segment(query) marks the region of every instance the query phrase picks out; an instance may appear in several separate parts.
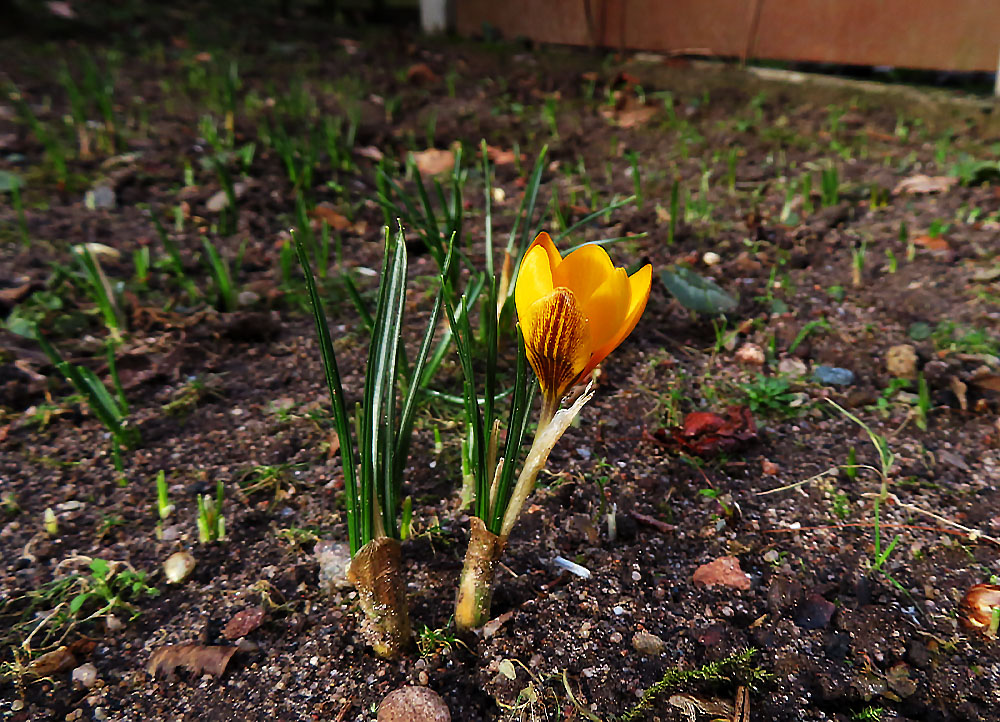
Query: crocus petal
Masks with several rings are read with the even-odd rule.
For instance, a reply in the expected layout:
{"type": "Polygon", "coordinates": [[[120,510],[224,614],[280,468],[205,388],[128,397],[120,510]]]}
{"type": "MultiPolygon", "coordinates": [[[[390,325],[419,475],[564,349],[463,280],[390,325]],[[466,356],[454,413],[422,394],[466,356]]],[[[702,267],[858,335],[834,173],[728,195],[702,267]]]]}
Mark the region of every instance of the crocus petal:
{"type": "Polygon", "coordinates": [[[553,284],[557,287],[561,286],[572,289],[580,304],[585,303],[590,297],[614,272],[614,266],[606,251],[598,245],[593,244],[584,246],[569,254],[553,271],[553,284]]]}
{"type": "Polygon", "coordinates": [[[616,334],[602,346],[596,348],[582,373],[585,375],[591,371],[613,351],[635,328],[645,308],[650,293],[652,273],[652,266],[647,264],[629,278],[630,297],[628,310],[622,323],[616,334]]]}
{"type": "Polygon", "coordinates": [[[527,320],[530,308],[536,301],[551,294],[553,290],[552,272],[549,257],[543,245],[532,245],[524,257],[519,269],[514,292],[517,315],[527,335],[529,326],[527,320]]]}
{"type": "Polygon", "coordinates": [[[536,237],[528,250],[536,246],[543,247],[549,258],[551,268],[554,269],[561,263],[562,257],[552,240],[549,234],[544,231],[540,231],[536,237]]]}
{"type": "Polygon", "coordinates": [[[573,292],[565,288],[556,288],[551,294],[534,302],[525,314],[519,314],[524,332],[525,347],[528,359],[546,396],[560,398],[579,375],[590,357],[590,339],[586,321],[573,292]]]}
{"type": "Polygon", "coordinates": [[[587,320],[590,331],[592,351],[601,348],[615,337],[622,327],[630,308],[630,284],[626,269],[616,267],[600,286],[585,300],[579,303],[587,320]]]}

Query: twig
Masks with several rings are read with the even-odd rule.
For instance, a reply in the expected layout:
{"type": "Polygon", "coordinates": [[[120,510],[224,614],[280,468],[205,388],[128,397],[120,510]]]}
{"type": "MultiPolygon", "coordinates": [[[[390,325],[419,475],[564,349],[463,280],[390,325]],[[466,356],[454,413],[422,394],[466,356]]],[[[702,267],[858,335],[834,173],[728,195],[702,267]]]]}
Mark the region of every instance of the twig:
{"type": "Polygon", "coordinates": [[[953,521],[933,512],[909,503],[901,502],[895,494],[889,494],[892,501],[901,507],[929,517],[960,530],[968,535],[971,541],[982,538],[995,544],[1000,545],[1000,539],[986,534],[979,530],[968,527],[953,521]]]}
{"type": "Polygon", "coordinates": [[[652,517],[632,510],[629,515],[638,522],[651,527],[663,533],[669,533],[677,530],[675,525],[668,524],[652,517]]]}
{"type": "Polygon", "coordinates": [[[354,702],[354,697],[352,696],[346,700],[343,706],[334,721],[335,722],[341,722],[345,719],[348,712],[352,707],[354,702]]]}
{"type": "MultiPolygon", "coordinates": [[[[835,525],[815,526],[792,528],[778,528],[763,530],[764,534],[779,533],[789,533],[807,531],[815,531],[832,530],[856,527],[873,527],[875,522],[853,522],[835,525]]],[[[974,529],[967,532],[930,526],[880,522],[879,528],[899,528],[949,534],[960,536],[974,536],[978,534],[974,529]]],[[[984,538],[999,543],[1000,541],[984,535],[978,535],[984,538]]]]}
{"type": "Polygon", "coordinates": [[[809,478],[790,484],[772,489],[767,490],[757,493],[756,496],[763,496],[800,487],[816,481],[829,474],[835,473],[840,469],[837,467],[831,467],[809,478]]]}

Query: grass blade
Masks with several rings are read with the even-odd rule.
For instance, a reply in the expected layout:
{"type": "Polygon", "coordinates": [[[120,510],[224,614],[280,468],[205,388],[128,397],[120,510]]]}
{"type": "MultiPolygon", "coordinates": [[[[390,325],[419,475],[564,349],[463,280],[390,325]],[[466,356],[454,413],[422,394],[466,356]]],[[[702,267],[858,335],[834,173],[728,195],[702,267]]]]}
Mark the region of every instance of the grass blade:
{"type": "Polygon", "coordinates": [[[369,353],[369,374],[365,383],[370,387],[367,395],[368,405],[365,411],[365,431],[367,447],[362,452],[364,466],[369,466],[382,514],[382,528],[389,537],[398,538],[396,514],[399,508],[399,480],[395,474],[396,463],[392,463],[396,440],[393,432],[396,408],[395,390],[398,371],[398,352],[402,342],[400,337],[405,300],[407,264],[406,246],[401,227],[394,244],[390,244],[387,228],[386,237],[386,257],[393,256],[387,272],[382,274],[382,286],[369,353]]]}
{"type": "Polygon", "coordinates": [[[631,203],[637,198],[633,195],[613,202],[602,208],[587,215],[567,228],[557,236],[555,237],[554,242],[557,246],[562,239],[576,230],[605,214],[631,203]]]}
{"type": "Polygon", "coordinates": [[[345,482],[348,532],[352,557],[362,545],[359,531],[358,484],[353,444],[350,429],[350,422],[346,409],[340,375],[325,313],[316,286],[310,263],[308,252],[297,233],[292,233],[297,255],[304,274],[307,290],[311,301],[327,386],[330,395],[336,429],[340,443],[340,451],[345,482]]]}
{"type": "Polygon", "coordinates": [[[218,300],[222,310],[229,312],[234,311],[237,306],[237,298],[229,266],[221,256],[213,243],[206,237],[202,235],[202,243],[209,261],[208,265],[214,280],[218,294],[218,300]]]}

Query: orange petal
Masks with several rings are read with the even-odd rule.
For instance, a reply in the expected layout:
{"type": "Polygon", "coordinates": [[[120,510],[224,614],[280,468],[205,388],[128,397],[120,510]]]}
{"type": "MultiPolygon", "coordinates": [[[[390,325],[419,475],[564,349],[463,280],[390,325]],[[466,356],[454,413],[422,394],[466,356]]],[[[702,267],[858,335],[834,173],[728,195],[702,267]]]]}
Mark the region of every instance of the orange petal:
{"type": "Polygon", "coordinates": [[[569,254],[557,267],[553,268],[553,283],[555,287],[563,286],[572,290],[581,303],[585,303],[593,294],[614,272],[614,266],[607,252],[600,245],[592,244],[581,247],[569,254]]]}
{"type": "Polygon", "coordinates": [[[561,255],[554,244],[550,236],[546,231],[540,231],[529,248],[529,251],[536,246],[543,247],[549,258],[551,268],[554,269],[561,263],[562,259],[561,255]]]}
{"type": "Polygon", "coordinates": [[[526,335],[529,333],[529,309],[536,301],[551,294],[553,290],[552,273],[549,256],[542,244],[537,245],[533,244],[524,256],[518,271],[514,292],[517,314],[526,335]]]}
{"type": "Polygon", "coordinates": [[[556,288],[551,294],[534,302],[525,314],[521,315],[527,357],[538,378],[545,396],[560,398],[579,375],[590,357],[590,340],[586,321],[572,291],[565,288],[556,288]]]}
{"type": "Polygon", "coordinates": [[[591,371],[613,351],[635,328],[646,306],[650,292],[652,273],[652,266],[647,264],[629,278],[630,294],[629,307],[621,326],[615,335],[602,346],[597,348],[594,352],[582,373],[585,375],[591,371]]]}
{"type": "Polygon", "coordinates": [[[579,303],[588,323],[593,350],[602,347],[617,335],[625,320],[630,307],[630,284],[626,269],[616,267],[600,286],[585,300],[579,303]]]}

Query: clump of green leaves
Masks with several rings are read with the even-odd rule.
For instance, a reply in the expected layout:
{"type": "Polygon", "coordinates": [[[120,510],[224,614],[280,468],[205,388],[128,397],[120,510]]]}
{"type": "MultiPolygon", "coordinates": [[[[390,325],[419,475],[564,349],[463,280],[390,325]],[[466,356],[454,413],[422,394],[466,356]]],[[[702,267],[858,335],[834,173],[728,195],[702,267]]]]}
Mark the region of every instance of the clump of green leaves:
{"type": "Polygon", "coordinates": [[[115,372],[113,348],[109,346],[108,359],[115,387],[114,393],[105,386],[91,369],[65,361],[55,348],[40,334],[36,327],[35,332],[39,344],[52,363],[86,400],[91,411],[105,426],[111,434],[112,442],[112,457],[115,468],[119,473],[123,472],[121,448],[131,449],[136,447],[140,441],[138,429],[129,423],[129,406],[115,372]]]}
{"type": "Polygon", "coordinates": [[[257,465],[246,472],[239,482],[242,492],[248,495],[260,492],[270,492],[273,496],[273,501],[277,502],[294,492],[293,484],[290,478],[293,465],[286,463],[274,465],[257,465]]]}
{"type": "Polygon", "coordinates": [[[791,404],[799,398],[792,390],[788,380],[779,376],[766,376],[758,374],[753,382],[741,384],[740,388],[746,399],[746,403],[755,415],[761,415],[772,414],[780,416],[792,416],[798,413],[798,409],[791,404]]]}
{"type": "Polygon", "coordinates": [[[216,484],[216,495],[214,499],[209,494],[199,495],[197,500],[198,508],[197,526],[199,533],[199,540],[201,544],[225,540],[225,521],[222,512],[222,507],[224,499],[224,485],[221,479],[216,484]]]}
{"type": "Polygon", "coordinates": [[[171,504],[169,498],[169,492],[164,471],[160,470],[157,475],[156,479],[157,495],[157,513],[160,521],[165,521],[175,509],[175,505],[171,504]]]}
{"type": "Polygon", "coordinates": [[[451,651],[454,646],[462,643],[457,638],[454,633],[447,628],[431,629],[425,624],[417,636],[417,647],[421,657],[429,657],[439,653],[451,651]]]}
{"type": "Polygon", "coordinates": [[[147,574],[123,562],[83,558],[88,564],[86,571],[76,572],[55,579],[22,595],[5,597],[0,604],[0,644],[21,647],[30,654],[52,648],[60,644],[78,625],[117,613],[133,618],[140,614],[134,603],[144,598],[158,596],[159,591],[148,584],[147,574]]]}
{"type": "Polygon", "coordinates": [[[941,321],[932,333],[931,338],[938,350],[972,354],[1000,355],[1000,342],[982,329],[971,329],[959,326],[955,323],[950,321],[941,321]]]}

